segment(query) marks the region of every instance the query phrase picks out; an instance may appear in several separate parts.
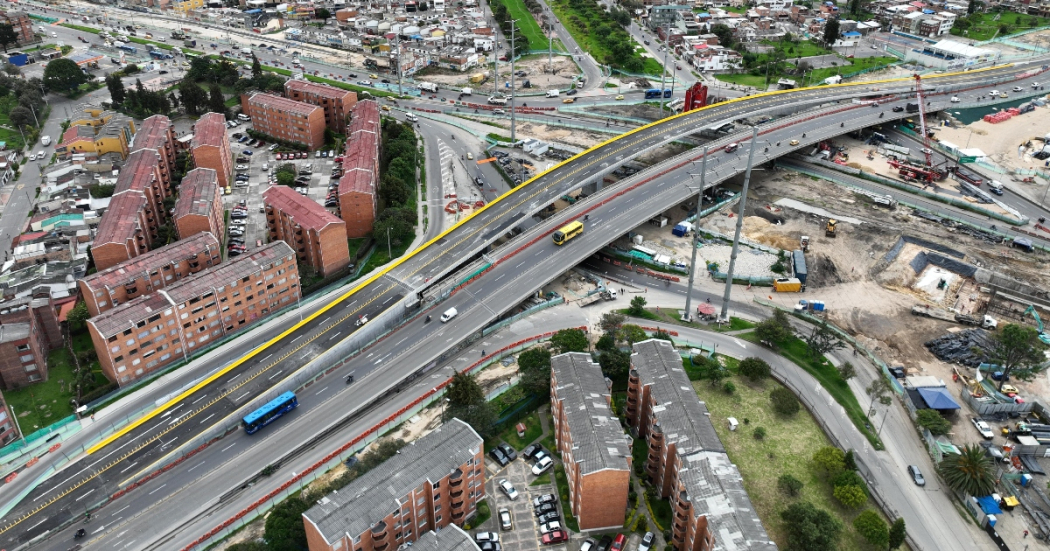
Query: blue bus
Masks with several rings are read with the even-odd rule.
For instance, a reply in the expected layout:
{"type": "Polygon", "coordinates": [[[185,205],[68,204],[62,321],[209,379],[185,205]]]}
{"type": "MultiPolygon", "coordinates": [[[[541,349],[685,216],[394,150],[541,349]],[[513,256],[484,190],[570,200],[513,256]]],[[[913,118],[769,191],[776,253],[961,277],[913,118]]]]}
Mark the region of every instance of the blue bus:
{"type": "Polygon", "coordinates": [[[296,395],[291,392],[285,392],[243,418],[242,425],[248,434],[252,434],[281,416],[298,406],[296,395]]]}
{"type": "Polygon", "coordinates": [[[665,98],[672,98],[672,91],[669,89],[664,89],[662,90],[653,88],[645,91],[645,99],[658,99],[662,97],[665,98]]]}

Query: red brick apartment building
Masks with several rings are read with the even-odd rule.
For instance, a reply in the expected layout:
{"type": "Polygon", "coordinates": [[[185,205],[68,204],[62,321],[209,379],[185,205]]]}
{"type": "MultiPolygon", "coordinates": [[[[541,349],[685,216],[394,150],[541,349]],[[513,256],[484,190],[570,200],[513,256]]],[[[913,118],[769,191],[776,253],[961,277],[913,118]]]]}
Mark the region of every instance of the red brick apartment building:
{"type": "Polygon", "coordinates": [[[414,543],[413,548],[416,551],[480,551],[480,547],[475,543],[473,537],[455,524],[451,524],[439,532],[431,531],[425,533],[414,543]]]}
{"type": "Polygon", "coordinates": [[[303,514],[309,551],[392,551],[417,540],[428,542],[431,536],[424,537],[427,531],[440,531],[452,524],[460,526],[476,513],[476,504],[485,496],[485,474],[483,440],[469,425],[457,419],[453,419],[427,435],[407,445],[395,455],[337,492],[330,493],[303,514]]]}
{"type": "Polygon", "coordinates": [[[91,317],[96,316],[138,297],[155,292],[198,272],[221,263],[221,246],[213,233],[199,233],[89,275],[78,280],[79,294],[84,300],[91,317]]]}
{"type": "Polygon", "coordinates": [[[263,194],[270,241],[281,240],[285,242],[295,250],[298,260],[308,265],[323,277],[327,277],[347,267],[349,263],[349,254],[345,226],[343,221],[329,212],[317,202],[294,191],[290,187],[277,185],[269,187],[263,194]]]}
{"type": "Polygon", "coordinates": [[[203,115],[196,123],[193,128],[194,133],[190,146],[194,164],[198,168],[208,168],[216,171],[218,184],[222,187],[226,187],[230,182],[234,167],[231,146],[228,135],[225,116],[219,113],[210,112],[203,115]]]}
{"type": "Polygon", "coordinates": [[[294,253],[288,245],[280,241],[263,246],[251,253],[194,274],[153,293],[139,297],[90,319],[88,328],[104,374],[120,385],[125,385],[147,376],[176,361],[189,359],[191,355],[228,335],[239,331],[279,309],[295,304],[300,294],[298,273],[294,253]]]}
{"type": "Polygon", "coordinates": [[[379,150],[381,141],[379,107],[375,100],[366,100],[357,103],[353,110],[351,121],[347,131],[347,138],[343,163],[343,173],[339,181],[338,191],[340,216],[346,223],[347,238],[359,238],[370,234],[377,214],[377,199],[379,172],[379,150]]]}
{"type": "Polygon", "coordinates": [[[129,155],[119,173],[113,197],[99,224],[91,251],[97,270],[104,270],[119,263],[147,252],[156,238],[158,228],[166,218],[162,200],[167,196],[167,187],[160,173],[160,157],[154,150],[140,149],[129,155]]]}
{"type": "Polygon", "coordinates": [[[34,297],[30,296],[0,301],[0,389],[9,390],[48,380],[48,371],[46,361],[47,353],[63,344],[56,308],[49,294],[45,292],[34,297]]]}
{"type": "Polygon", "coordinates": [[[180,194],[174,210],[174,220],[180,240],[201,232],[209,232],[216,236],[225,236],[223,204],[220,197],[218,176],[215,170],[208,168],[196,168],[185,175],[180,186],[180,194]]]}
{"type": "Polygon", "coordinates": [[[170,195],[171,176],[174,169],[175,159],[175,143],[172,123],[168,117],[161,115],[154,115],[144,120],[140,129],[135,135],[131,150],[147,149],[155,151],[160,156],[159,171],[162,183],[162,192],[165,197],[170,195]]]}
{"type": "Polygon", "coordinates": [[[312,151],[321,147],[324,142],[325,116],[323,110],[317,106],[271,94],[254,92],[256,93],[242,94],[242,111],[251,117],[254,129],[271,137],[302,144],[312,151]]]}
{"type": "Polygon", "coordinates": [[[0,24],[8,24],[12,26],[14,31],[18,38],[16,43],[20,46],[38,41],[32,29],[32,22],[26,13],[19,11],[0,11],[0,24]]]}
{"type": "Polygon", "coordinates": [[[591,361],[590,354],[568,353],[552,357],[551,400],[551,413],[557,446],[563,460],[569,487],[570,506],[579,523],[580,530],[616,529],[624,524],[630,487],[631,453],[627,438],[611,408],[611,394],[607,387],[599,365],[591,361]]]}
{"type": "Polygon", "coordinates": [[[745,549],[761,551],[773,551],[778,548],[769,538],[744,488],[739,470],[730,461],[715,431],[705,405],[700,402],[684,370],[681,357],[670,342],[651,338],[633,346],[626,405],[626,418],[633,433],[647,441],[649,449],[645,469],[646,476],[652,480],[661,497],[669,499],[673,512],[671,543],[677,551],[699,551],[745,549]]]}
{"type": "Polygon", "coordinates": [[[20,437],[13,418],[7,406],[2,394],[0,394],[0,446],[4,446],[20,437]]]}
{"type": "Polygon", "coordinates": [[[327,127],[337,133],[344,134],[347,127],[347,118],[357,101],[357,93],[330,86],[303,80],[292,79],[285,82],[285,96],[291,99],[321,107],[324,111],[325,123],[327,127]]]}

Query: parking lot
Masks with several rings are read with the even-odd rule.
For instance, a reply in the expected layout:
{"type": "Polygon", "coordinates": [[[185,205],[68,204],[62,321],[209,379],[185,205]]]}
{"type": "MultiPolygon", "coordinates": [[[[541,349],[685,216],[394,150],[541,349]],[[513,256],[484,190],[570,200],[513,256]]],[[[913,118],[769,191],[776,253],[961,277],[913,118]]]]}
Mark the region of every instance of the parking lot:
{"type": "MultiPolygon", "coordinates": [[[[557,488],[552,484],[529,486],[537,477],[531,473],[532,464],[519,457],[501,469],[497,462],[488,457],[486,461],[487,477],[487,487],[492,513],[491,519],[478,529],[481,531],[492,531],[500,533],[500,541],[505,551],[536,551],[541,549],[548,550],[565,551],[578,548],[581,537],[567,530],[570,536],[570,542],[554,545],[543,545],[532,501],[537,496],[544,494],[557,494],[557,488]],[[514,529],[508,531],[500,531],[499,511],[502,507],[510,510],[514,529]],[[517,500],[510,500],[500,489],[497,482],[502,479],[507,479],[519,493],[517,500]]],[[[557,503],[559,513],[564,520],[561,501],[557,503]]],[[[550,481],[549,471],[541,475],[550,481]]]]}
{"type": "MultiPolygon", "coordinates": [[[[230,193],[223,195],[224,209],[231,211],[240,204],[244,207],[247,216],[240,218],[231,214],[230,229],[241,228],[243,235],[230,237],[243,240],[247,252],[268,242],[268,233],[263,206],[262,192],[269,186],[271,176],[279,165],[290,163],[296,167],[297,177],[302,178],[296,189],[321,205],[325,205],[329,184],[338,182],[338,177],[332,177],[332,170],[336,165],[334,156],[319,157],[316,152],[305,153],[305,157],[291,160],[276,160],[278,152],[283,157],[289,153],[268,150],[271,144],[267,143],[259,147],[249,145],[253,140],[245,138],[245,130],[251,127],[251,122],[241,122],[241,124],[227,130],[235,160],[235,178],[228,186],[230,193]],[[247,175],[247,179],[236,179],[241,174],[247,175]],[[252,154],[245,154],[246,149],[252,154]]],[[[336,213],[336,208],[327,208],[331,212],[336,213]]]]}

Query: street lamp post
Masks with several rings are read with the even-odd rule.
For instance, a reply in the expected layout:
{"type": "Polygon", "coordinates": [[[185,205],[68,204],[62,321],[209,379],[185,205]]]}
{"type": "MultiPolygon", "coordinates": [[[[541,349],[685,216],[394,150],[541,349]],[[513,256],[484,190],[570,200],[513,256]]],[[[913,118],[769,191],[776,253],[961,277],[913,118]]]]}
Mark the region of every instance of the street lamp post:
{"type": "MultiPolygon", "coordinates": [[[[692,245],[689,280],[686,296],[685,310],[683,318],[686,322],[691,320],[691,295],[694,285],[694,281],[697,250],[699,239],[699,231],[694,227],[694,236],[692,241],[692,245]]],[[[697,222],[699,219],[699,213],[702,202],[705,183],[707,158],[709,147],[704,145],[702,157],[700,177],[701,175],[700,184],[697,193],[697,222]]]]}
{"type": "Polygon", "coordinates": [[[720,319],[728,321],[728,309],[733,281],[733,273],[739,250],[739,242],[742,231],[743,219],[745,214],[746,200],[752,169],[754,153],[757,140],[757,126],[754,125],[752,134],[744,182],[741,194],[740,204],[733,242],[733,246],[727,274],[720,319]]]}

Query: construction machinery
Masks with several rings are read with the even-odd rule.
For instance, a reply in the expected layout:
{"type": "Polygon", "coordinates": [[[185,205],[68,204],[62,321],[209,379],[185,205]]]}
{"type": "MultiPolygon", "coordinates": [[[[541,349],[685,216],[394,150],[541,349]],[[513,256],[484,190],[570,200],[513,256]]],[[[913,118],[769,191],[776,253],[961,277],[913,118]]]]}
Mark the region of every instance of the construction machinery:
{"type": "Polygon", "coordinates": [[[1037,324],[1038,338],[1045,344],[1050,345],[1050,335],[1045,334],[1043,323],[1038,313],[1033,305],[1029,305],[1022,314],[1022,320],[1027,315],[1031,314],[1035,320],[1037,324]]]}
{"type": "Polygon", "coordinates": [[[809,236],[803,235],[800,239],[800,247],[803,252],[808,252],[808,248],[809,246],[810,240],[809,236]]]}
{"type": "Polygon", "coordinates": [[[826,237],[835,237],[837,229],[836,230],[837,220],[833,219],[828,219],[826,224],[825,233],[826,237]]]}
{"type": "Polygon", "coordinates": [[[929,137],[931,132],[927,128],[925,118],[926,118],[924,93],[920,75],[914,74],[917,103],[908,103],[908,112],[919,112],[919,129],[924,146],[922,150],[925,165],[920,166],[892,158],[889,163],[893,168],[897,169],[900,176],[907,181],[916,180],[931,182],[942,180],[946,177],[946,173],[934,166],[929,137]]]}

